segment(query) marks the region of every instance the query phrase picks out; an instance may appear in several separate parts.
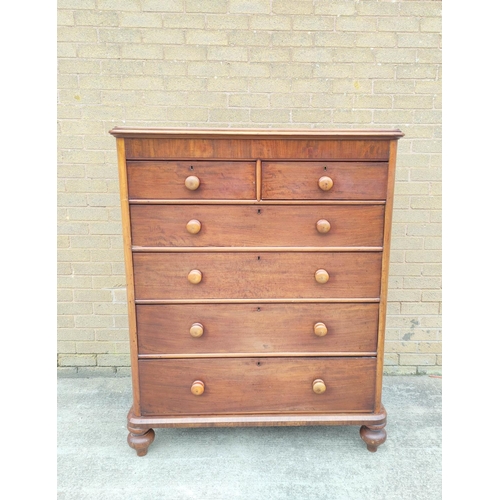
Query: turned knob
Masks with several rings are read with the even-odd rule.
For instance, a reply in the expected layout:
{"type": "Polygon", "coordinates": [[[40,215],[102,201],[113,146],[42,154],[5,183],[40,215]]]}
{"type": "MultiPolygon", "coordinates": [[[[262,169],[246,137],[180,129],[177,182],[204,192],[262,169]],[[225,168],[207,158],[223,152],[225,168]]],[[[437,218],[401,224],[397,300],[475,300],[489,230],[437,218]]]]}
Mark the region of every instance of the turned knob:
{"type": "Polygon", "coordinates": [[[315,272],[315,278],[318,283],[323,284],[329,281],[329,275],[327,271],[323,269],[320,269],[315,272]]]}
{"type": "Polygon", "coordinates": [[[190,329],[190,335],[195,338],[201,337],[203,335],[204,331],[203,325],[200,323],[193,323],[190,329]]]}
{"type": "Polygon", "coordinates": [[[328,331],[326,326],[325,324],[321,322],[317,322],[314,326],[314,334],[320,337],[324,336],[326,335],[328,331]]]}
{"type": "Polygon", "coordinates": [[[195,176],[188,176],[185,180],[185,184],[186,188],[190,190],[195,190],[199,188],[200,182],[199,178],[195,176]]]}
{"type": "Polygon", "coordinates": [[[322,176],[318,181],[318,185],[322,191],[329,191],[333,186],[333,181],[330,177],[326,176],[322,176]]]}
{"type": "Polygon", "coordinates": [[[325,382],[321,379],[317,379],[313,381],[313,386],[312,384],[313,391],[317,394],[321,394],[325,392],[326,390],[326,386],[325,382]]]}
{"type": "Polygon", "coordinates": [[[188,281],[193,284],[197,284],[201,282],[202,278],[202,274],[201,271],[197,270],[191,270],[188,275],[188,281]]]}
{"type": "Polygon", "coordinates": [[[318,220],[316,224],[317,231],[320,233],[327,233],[330,231],[331,227],[330,223],[326,220],[324,219],[320,219],[322,220],[318,220]]]}
{"type": "Polygon", "coordinates": [[[189,233],[193,234],[197,234],[201,229],[201,222],[196,219],[192,219],[186,224],[186,228],[189,233]]]}
{"type": "Polygon", "coordinates": [[[198,396],[202,395],[204,392],[204,387],[205,387],[203,382],[199,380],[197,380],[193,382],[191,387],[191,391],[193,395],[198,396]]]}

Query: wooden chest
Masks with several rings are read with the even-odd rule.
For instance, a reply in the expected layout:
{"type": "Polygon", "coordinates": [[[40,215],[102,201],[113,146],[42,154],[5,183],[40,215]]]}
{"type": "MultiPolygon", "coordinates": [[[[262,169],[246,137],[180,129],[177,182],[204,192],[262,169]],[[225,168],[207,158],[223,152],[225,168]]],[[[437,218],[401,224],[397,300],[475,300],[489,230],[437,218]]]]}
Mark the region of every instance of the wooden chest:
{"type": "Polygon", "coordinates": [[[109,132],[117,138],[119,172],[128,297],[133,403],[128,418],[129,444],[141,456],[146,454],[157,427],[324,425],[359,425],[362,438],[371,452],[385,441],[386,412],[381,402],[384,338],[390,237],[397,142],[403,134],[398,130],[300,130],[115,128],[109,132]]]}

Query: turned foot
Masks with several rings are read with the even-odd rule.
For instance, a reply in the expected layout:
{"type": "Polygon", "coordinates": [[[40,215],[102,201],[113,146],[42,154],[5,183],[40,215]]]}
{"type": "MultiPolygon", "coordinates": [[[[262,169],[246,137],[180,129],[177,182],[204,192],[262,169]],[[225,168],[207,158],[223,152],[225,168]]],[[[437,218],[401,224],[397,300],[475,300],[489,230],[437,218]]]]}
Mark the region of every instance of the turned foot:
{"type": "Polygon", "coordinates": [[[371,452],[376,452],[379,445],[383,444],[386,440],[387,435],[385,429],[384,430],[385,424],[384,422],[383,424],[366,426],[366,425],[361,426],[360,431],[360,435],[363,440],[367,445],[367,449],[371,452]]]}
{"type": "Polygon", "coordinates": [[[136,450],[138,456],[145,456],[147,453],[149,445],[154,441],[155,434],[153,429],[147,429],[147,430],[135,428],[128,425],[129,434],[127,439],[129,446],[136,450]]]}

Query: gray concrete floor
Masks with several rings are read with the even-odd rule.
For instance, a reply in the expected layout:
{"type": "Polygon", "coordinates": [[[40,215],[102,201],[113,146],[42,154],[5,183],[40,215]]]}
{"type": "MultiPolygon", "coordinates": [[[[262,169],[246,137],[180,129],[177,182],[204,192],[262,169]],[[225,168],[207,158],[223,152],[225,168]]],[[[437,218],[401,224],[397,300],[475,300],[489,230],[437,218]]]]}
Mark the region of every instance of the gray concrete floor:
{"type": "Polygon", "coordinates": [[[425,376],[387,376],[384,380],[383,402],[388,413],[387,440],[376,453],[369,453],[359,436],[359,427],[283,427],[247,428],[156,429],[156,438],[145,457],[138,457],[127,443],[126,416],[131,404],[131,383],[129,378],[58,378],[58,498],[62,500],[154,499],[183,500],[324,500],[402,500],[409,499],[438,500],[442,498],[441,478],[441,379],[425,376]]]}

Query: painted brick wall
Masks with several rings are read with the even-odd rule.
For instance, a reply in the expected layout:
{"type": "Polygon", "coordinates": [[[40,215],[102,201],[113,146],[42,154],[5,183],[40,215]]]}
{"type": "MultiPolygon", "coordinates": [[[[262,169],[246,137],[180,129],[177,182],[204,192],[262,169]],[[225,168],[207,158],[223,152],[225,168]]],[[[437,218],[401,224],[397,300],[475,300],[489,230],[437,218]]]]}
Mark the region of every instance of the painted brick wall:
{"type": "Polygon", "coordinates": [[[114,138],[107,133],[113,126],[336,128],[400,128],[407,135],[399,141],[386,342],[386,373],[441,373],[441,1],[219,0],[58,0],[58,149],[59,157],[58,180],[58,281],[59,300],[58,363],[62,374],[128,374],[129,366],[125,284],[115,145],[114,138]]]}

